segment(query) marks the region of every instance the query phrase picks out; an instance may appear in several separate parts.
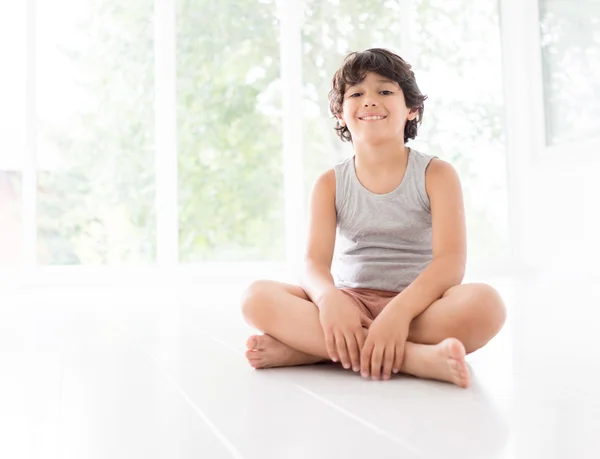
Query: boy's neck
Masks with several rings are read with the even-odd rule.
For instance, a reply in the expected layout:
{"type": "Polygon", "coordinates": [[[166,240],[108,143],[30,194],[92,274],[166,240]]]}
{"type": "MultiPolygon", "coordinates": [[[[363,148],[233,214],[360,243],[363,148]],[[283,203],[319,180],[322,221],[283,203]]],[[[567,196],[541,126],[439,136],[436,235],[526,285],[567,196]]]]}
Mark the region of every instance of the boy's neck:
{"type": "Polygon", "coordinates": [[[355,154],[360,163],[368,167],[383,169],[401,164],[405,164],[409,149],[406,145],[395,142],[389,144],[377,145],[354,144],[354,148],[355,154]]]}

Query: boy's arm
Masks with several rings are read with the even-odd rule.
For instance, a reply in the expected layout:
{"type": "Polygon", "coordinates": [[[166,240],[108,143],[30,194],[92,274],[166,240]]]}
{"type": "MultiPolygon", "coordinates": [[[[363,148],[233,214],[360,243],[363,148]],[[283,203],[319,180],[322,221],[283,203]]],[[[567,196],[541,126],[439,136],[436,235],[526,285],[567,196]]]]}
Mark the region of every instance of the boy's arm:
{"type": "Polygon", "coordinates": [[[327,352],[333,362],[340,361],[346,369],[352,368],[357,372],[360,368],[360,352],[364,343],[364,332],[362,326],[360,313],[348,296],[336,288],[331,272],[332,261],[335,245],[337,218],[335,205],[336,191],[335,171],[332,169],[321,175],[316,181],[311,197],[309,230],[304,267],[301,277],[300,284],[309,297],[319,310],[319,321],[323,330],[327,352]]]}
{"type": "Polygon", "coordinates": [[[400,308],[408,312],[410,320],[419,315],[451,287],[462,283],[465,271],[467,250],[465,214],[460,180],[452,165],[442,160],[432,159],[426,172],[426,189],[430,200],[432,219],[432,240],[433,260],[421,274],[402,292],[390,302],[390,306],[397,303],[400,308]]]}
{"type": "Polygon", "coordinates": [[[308,239],[304,259],[304,265],[300,279],[300,284],[311,300],[319,307],[326,295],[336,289],[331,272],[331,266],[335,244],[336,228],[335,190],[336,186],[334,169],[330,169],[319,177],[314,186],[311,194],[308,239]]]}

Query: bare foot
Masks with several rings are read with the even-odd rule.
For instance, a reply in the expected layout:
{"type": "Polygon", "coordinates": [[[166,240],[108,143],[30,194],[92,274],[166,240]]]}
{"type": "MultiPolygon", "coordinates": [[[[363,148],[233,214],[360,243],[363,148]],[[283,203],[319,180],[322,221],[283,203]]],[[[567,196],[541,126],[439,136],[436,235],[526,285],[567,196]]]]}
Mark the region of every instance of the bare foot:
{"type": "Polygon", "coordinates": [[[437,345],[440,349],[440,353],[443,357],[449,370],[449,377],[448,381],[464,388],[468,387],[470,383],[470,374],[465,359],[466,352],[463,344],[457,338],[448,338],[437,345]]]}
{"type": "Polygon", "coordinates": [[[312,364],[322,361],[322,358],[300,352],[288,346],[269,335],[253,335],[247,341],[247,346],[246,357],[251,366],[257,369],[312,364]]]}
{"type": "Polygon", "coordinates": [[[466,352],[462,343],[457,338],[448,338],[436,345],[413,345],[408,355],[405,353],[405,362],[403,366],[403,371],[418,377],[429,379],[433,379],[450,382],[464,388],[468,387],[470,383],[470,374],[465,359],[466,352]]]}

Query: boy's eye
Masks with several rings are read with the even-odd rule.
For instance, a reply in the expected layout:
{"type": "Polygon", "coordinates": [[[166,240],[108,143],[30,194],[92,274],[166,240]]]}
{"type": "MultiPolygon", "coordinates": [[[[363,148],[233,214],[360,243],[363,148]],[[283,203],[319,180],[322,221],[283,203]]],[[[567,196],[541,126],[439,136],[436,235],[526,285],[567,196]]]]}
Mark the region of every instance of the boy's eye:
{"type": "MultiPolygon", "coordinates": [[[[392,94],[392,91],[386,90],[382,90],[384,91],[380,91],[381,94],[388,95],[392,94]]],[[[357,93],[353,93],[347,97],[357,97],[363,94],[358,92],[357,93]]]]}

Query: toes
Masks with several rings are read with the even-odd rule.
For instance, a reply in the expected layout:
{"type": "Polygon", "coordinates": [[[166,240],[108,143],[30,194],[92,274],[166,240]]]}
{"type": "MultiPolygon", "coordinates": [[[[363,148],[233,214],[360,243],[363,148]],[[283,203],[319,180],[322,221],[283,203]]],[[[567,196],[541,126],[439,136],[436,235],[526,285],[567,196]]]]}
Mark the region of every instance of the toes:
{"type": "Polygon", "coordinates": [[[263,354],[261,352],[254,350],[250,350],[246,351],[245,356],[251,366],[255,368],[262,368],[264,365],[264,360],[261,354],[263,354]]]}
{"type": "Polygon", "coordinates": [[[456,371],[457,385],[464,388],[468,387],[470,378],[469,372],[466,365],[465,360],[457,362],[456,371]]]}
{"type": "Polygon", "coordinates": [[[248,350],[245,352],[245,356],[247,360],[252,361],[260,360],[262,357],[261,353],[260,351],[252,350],[248,350]]]}
{"type": "Polygon", "coordinates": [[[464,373],[464,371],[460,362],[454,359],[448,359],[448,364],[450,368],[450,370],[454,377],[459,377],[460,379],[464,373]]]}
{"type": "Polygon", "coordinates": [[[261,335],[253,335],[248,338],[248,339],[246,343],[247,348],[250,350],[254,350],[259,349],[261,339],[261,335]]]}
{"type": "Polygon", "coordinates": [[[449,357],[453,359],[459,360],[464,359],[466,353],[463,344],[457,339],[453,338],[449,338],[443,341],[443,347],[449,357]]]}
{"type": "Polygon", "coordinates": [[[465,358],[466,353],[463,344],[458,339],[452,338],[447,338],[442,344],[443,350],[448,360],[448,363],[452,377],[453,382],[457,385],[464,388],[468,387],[470,382],[470,377],[465,358]]]}
{"type": "Polygon", "coordinates": [[[469,376],[468,372],[464,372],[459,373],[456,383],[459,387],[465,388],[469,386],[470,379],[469,376]]]}
{"type": "Polygon", "coordinates": [[[470,384],[470,378],[468,374],[467,373],[463,379],[462,378],[462,383],[461,387],[468,388],[470,384]]]}

